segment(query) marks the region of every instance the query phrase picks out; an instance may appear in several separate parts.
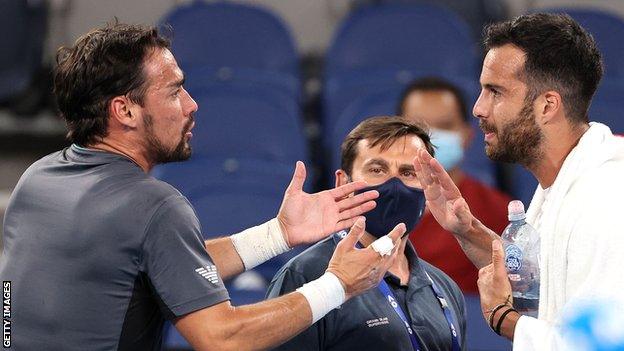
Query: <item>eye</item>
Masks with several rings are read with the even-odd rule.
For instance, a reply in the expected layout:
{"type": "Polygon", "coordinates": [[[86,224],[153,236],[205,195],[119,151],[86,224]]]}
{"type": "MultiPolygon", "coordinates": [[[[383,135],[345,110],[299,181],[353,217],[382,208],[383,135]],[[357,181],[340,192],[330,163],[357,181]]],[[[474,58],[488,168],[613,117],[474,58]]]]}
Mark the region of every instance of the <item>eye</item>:
{"type": "Polygon", "coordinates": [[[379,167],[371,167],[369,170],[370,173],[377,174],[382,174],[384,172],[383,168],[379,167]]]}
{"type": "Polygon", "coordinates": [[[494,88],[490,88],[490,90],[493,96],[496,97],[500,96],[501,94],[502,93],[498,90],[494,88]]]}
{"type": "Polygon", "coordinates": [[[414,170],[406,170],[401,172],[401,176],[409,178],[415,178],[416,176],[416,174],[414,170]]]}

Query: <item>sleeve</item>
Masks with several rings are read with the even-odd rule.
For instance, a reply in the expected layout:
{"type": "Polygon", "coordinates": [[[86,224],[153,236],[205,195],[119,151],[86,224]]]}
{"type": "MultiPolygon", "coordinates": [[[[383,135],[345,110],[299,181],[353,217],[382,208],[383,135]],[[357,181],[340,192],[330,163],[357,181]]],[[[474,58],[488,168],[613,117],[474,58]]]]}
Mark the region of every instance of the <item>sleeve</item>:
{"type": "MultiPolygon", "coordinates": [[[[316,351],[323,350],[323,328],[326,316],[293,338],[273,350],[280,351],[316,351]]],[[[267,298],[274,298],[294,291],[299,287],[308,282],[308,279],[301,274],[287,267],[283,267],[276,275],[273,279],[267,291],[267,298]]]]}
{"type": "Polygon", "coordinates": [[[514,351],[528,351],[565,350],[567,349],[559,334],[554,326],[544,321],[531,317],[525,316],[521,316],[516,325],[514,333],[513,348],[514,351]]]}
{"type": "Polygon", "coordinates": [[[184,197],[177,195],[169,198],[156,210],[147,226],[143,246],[141,262],[141,267],[149,278],[155,292],[160,300],[161,308],[166,317],[170,319],[228,300],[229,296],[217,269],[207,251],[202,237],[199,222],[192,207],[184,197]]]}

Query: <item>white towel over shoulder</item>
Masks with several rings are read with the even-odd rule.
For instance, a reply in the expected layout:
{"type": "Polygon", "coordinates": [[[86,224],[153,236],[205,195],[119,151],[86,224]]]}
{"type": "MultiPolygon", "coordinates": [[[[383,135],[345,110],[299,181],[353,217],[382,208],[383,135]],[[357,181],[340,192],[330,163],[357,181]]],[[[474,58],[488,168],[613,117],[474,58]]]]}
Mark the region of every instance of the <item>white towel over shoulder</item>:
{"type": "Polygon", "coordinates": [[[527,213],[527,220],[536,227],[541,236],[540,269],[541,282],[540,291],[539,320],[523,316],[516,327],[514,339],[514,350],[547,350],[558,349],[557,330],[563,308],[578,299],[607,297],[624,291],[624,263],[622,259],[624,252],[624,176],[624,138],[614,136],[608,127],[599,123],[591,123],[590,127],[567,157],[552,186],[547,191],[538,186],[527,213]]]}

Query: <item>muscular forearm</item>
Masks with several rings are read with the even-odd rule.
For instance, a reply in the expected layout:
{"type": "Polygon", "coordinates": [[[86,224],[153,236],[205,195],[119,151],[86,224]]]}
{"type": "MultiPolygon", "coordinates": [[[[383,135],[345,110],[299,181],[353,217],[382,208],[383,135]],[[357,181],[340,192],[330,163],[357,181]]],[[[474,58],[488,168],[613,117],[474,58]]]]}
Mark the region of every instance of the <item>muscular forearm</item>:
{"type": "Polygon", "coordinates": [[[490,263],[492,254],[491,250],[492,240],[497,240],[501,238],[494,232],[481,223],[478,219],[474,218],[468,231],[461,233],[453,233],[465,253],[475,266],[480,269],[490,263]]]}
{"type": "Polygon", "coordinates": [[[216,265],[221,278],[225,280],[243,272],[245,268],[239,255],[233,245],[230,237],[224,237],[205,241],[205,246],[215,265],[216,265]]]}
{"type": "Polygon", "coordinates": [[[283,343],[307,328],[312,323],[312,313],[306,298],[298,292],[294,292],[287,295],[274,299],[264,301],[256,304],[238,307],[231,306],[228,301],[205,309],[179,319],[175,325],[196,350],[262,350],[277,346],[283,343]],[[203,323],[210,320],[219,322],[211,323],[203,323]]]}

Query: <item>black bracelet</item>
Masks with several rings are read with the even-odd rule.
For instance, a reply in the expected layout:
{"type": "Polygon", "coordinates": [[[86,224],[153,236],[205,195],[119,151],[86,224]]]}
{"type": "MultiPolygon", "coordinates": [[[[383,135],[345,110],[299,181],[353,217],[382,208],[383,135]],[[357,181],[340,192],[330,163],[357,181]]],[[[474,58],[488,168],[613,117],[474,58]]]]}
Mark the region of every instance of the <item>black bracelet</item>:
{"type": "Polygon", "coordinates": [[[500,331],[503,321],[507,315],[511,312],[514,312],[519,313],[512,307],[509,308],[509,309],[502,313],[501,317],[500,317],[495,330],[496,334],[501,335],[500,331]]]}
{"type": "Polygon", "coordinates": [[[495,331],[494,325],[493,324],[493,320],[495,313],[499,310],[504,307],[511,307],[507,302],[500,304],[491,310],[489,318],[489,325],[492,330],[495,331]]]}

